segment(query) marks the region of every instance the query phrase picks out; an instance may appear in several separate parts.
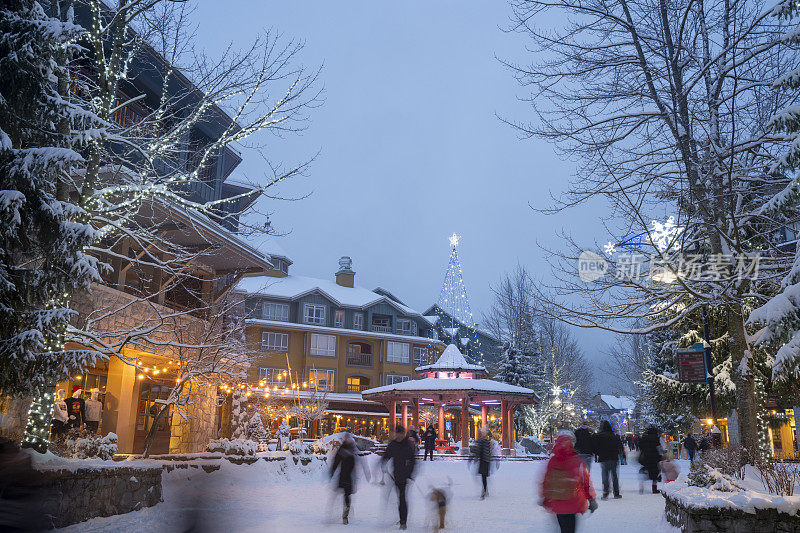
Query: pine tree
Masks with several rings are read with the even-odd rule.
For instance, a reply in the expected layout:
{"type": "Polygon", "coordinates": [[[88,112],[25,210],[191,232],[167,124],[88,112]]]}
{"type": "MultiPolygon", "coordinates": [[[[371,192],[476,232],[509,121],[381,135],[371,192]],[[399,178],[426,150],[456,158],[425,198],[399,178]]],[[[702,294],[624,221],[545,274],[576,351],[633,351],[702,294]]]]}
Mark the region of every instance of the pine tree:
{"type": "Polygon", "coordinates": [[[269,435],[265,429],[261,418],[260,413],[256,412],[250,419],[247,426],[247,438],[261,444],[266,443],[269,437],[269,435]]]}
{"type": "Polygon", "coordinates": [[[57,381],[95,362],[96,352],[89,350],[64,350],[64,336],[72,313],[68,307],[69,298],[77,291],[88,288],[90,282],[99,278],[97,261],[83,251],[96,239],[96,233],[86,220],[84,211],[69,201],[66,184],[73,166],[83,162],[80,151],[91,137],[75,133],[94,123],[94,115],[72,105],[58,90],[65,85],[54,81],[67,79],[64,56],[84,30],[78,26],[46,16],[39,3],[32,0],[16,0],[5,3],[0,13],[0,209],[0,388],[6,394],[35,395],[25,441],[26,445],[45,450],[52,406],[52,388],[57,381]]]}
{"type": "Polygon", "coordinates": [[[499,368],[496,377],[502,382],[518,386],[529,386],[531,379],[531,370],[528,358],[523,352],[507,343],[506,344],[500,359],[499,368]]]}

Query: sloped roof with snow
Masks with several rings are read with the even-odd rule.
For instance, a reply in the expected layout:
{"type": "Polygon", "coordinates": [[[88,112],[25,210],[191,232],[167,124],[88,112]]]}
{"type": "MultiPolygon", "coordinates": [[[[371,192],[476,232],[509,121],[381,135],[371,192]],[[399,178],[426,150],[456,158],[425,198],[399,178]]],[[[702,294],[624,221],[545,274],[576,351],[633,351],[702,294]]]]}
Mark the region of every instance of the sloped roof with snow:
{"type": "Polygon", "coordinates": [[[391,392],[450,392],[463,391],[476,393],[497,394],[507,394],[525,396],[536,396],[533,390],[488,379],[446,378],[429,378],[419,379],[369,389],[362,392],[362,397],[368,400],[370,396],[391,392]]]}
{"type": "Polygon", "coordinates": [[[418,367],[415,369],[420,372],[425,371],[470,371],[487,372],[484,366],[468,363],[463,355],[454,344],[449,344],[435,363],[418,367]]]}
{"type": "Polygon", "coordinates": [[[625,396],[605,395],[601,395],[601,399],[608,407],[612,409],[623,410],[634,410],[635,406],[635,402],[633,398],[625,396]]]}
{"type": "Polygon", "coordinates": [[[275,278],[264,276],[257,276],[245,277],[238,283],[237,288],[251,294],[255,294],[282,299],[295,300],[312,293],[319,292],[340,307],[353,307],[362,309],[378,303],[388,303],[407,315],[422,316],[418,312],[400,303],[393,299],[362,287],[348,287],[342,286],[333,281],[302,276],[289,275],[281,278],[275,278]]]}

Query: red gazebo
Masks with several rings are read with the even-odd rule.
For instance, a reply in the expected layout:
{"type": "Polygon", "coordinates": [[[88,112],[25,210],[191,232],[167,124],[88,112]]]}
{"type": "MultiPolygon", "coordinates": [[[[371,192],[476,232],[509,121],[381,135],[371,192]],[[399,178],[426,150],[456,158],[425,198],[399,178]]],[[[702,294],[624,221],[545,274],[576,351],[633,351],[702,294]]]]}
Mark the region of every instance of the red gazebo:
{"type": "Polygon", "coordinates": [[[502,440],[501,445],[504,450],[511,448],[514,441],[513,414],[517,406],[536,403],[537,398],[533,390],[500,382],[486,378],[486,367],[469,363],[454,344],[450,344],[434,364],[421,366],[416,369],[424,378],[369,389],[362,392],[362,398],[386,405],[390,415],[391,427],[397,424],[397,406],[401,406],[403,427],[408,427],[408,407],[412,407],[412,423],[418,428],[420,405],[430,405],[438,408],[439,435],[443,437],[445,430],[444,413],[446,406],[458,406],[461,410],[461,428],[462,450],[467,449],[469,438],[468,409],[480,410],[482,426],[487,427],[487,415],[490,410],[499,409],[502,422],[502,440]]]}

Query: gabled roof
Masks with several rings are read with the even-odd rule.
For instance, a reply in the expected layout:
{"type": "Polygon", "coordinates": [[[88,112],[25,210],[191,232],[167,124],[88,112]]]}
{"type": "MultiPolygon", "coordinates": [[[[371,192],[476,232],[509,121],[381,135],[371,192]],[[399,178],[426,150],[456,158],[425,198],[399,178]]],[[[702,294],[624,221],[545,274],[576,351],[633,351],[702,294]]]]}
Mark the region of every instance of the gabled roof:
{"type": "Polygon", "coordinates": [[[422,318],[420,313],[404,305],[393,299],[362,287],[347,287],[339,285],[333,281],[302,276],[290,275],[280,278],[275,278],[263,276],[254,276],[243,278],[236,287],[250,294],[255,294],[282,299],[295,300],[310,294],[318,293],[326,297],[338,306],[362,309],[381,303],[389,304],[405,314],[422,318]]]}
{"type": "Polygon", "coordinates": [[[486,367],[468,363],[463,355],[454,344],[450,344],[440,356],[435,363],[418,367],[415,369],[419,372],[428,371],[467,371],[486,372],[486,367]]]}

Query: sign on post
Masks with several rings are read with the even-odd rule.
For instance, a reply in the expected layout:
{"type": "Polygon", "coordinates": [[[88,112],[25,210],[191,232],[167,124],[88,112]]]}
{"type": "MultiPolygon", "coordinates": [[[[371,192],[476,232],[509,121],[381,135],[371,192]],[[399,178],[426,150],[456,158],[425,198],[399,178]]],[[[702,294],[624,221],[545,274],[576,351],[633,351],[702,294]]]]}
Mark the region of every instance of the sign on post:
{"type": "Polygon", "coordinates": [[[707,382],[707,374],[705,360],[705,351],[703,342],[692,345],[690,348],[677,350],[678,362],[678,373],[679,381],[683,383],[703,383],[707,382]]]}

